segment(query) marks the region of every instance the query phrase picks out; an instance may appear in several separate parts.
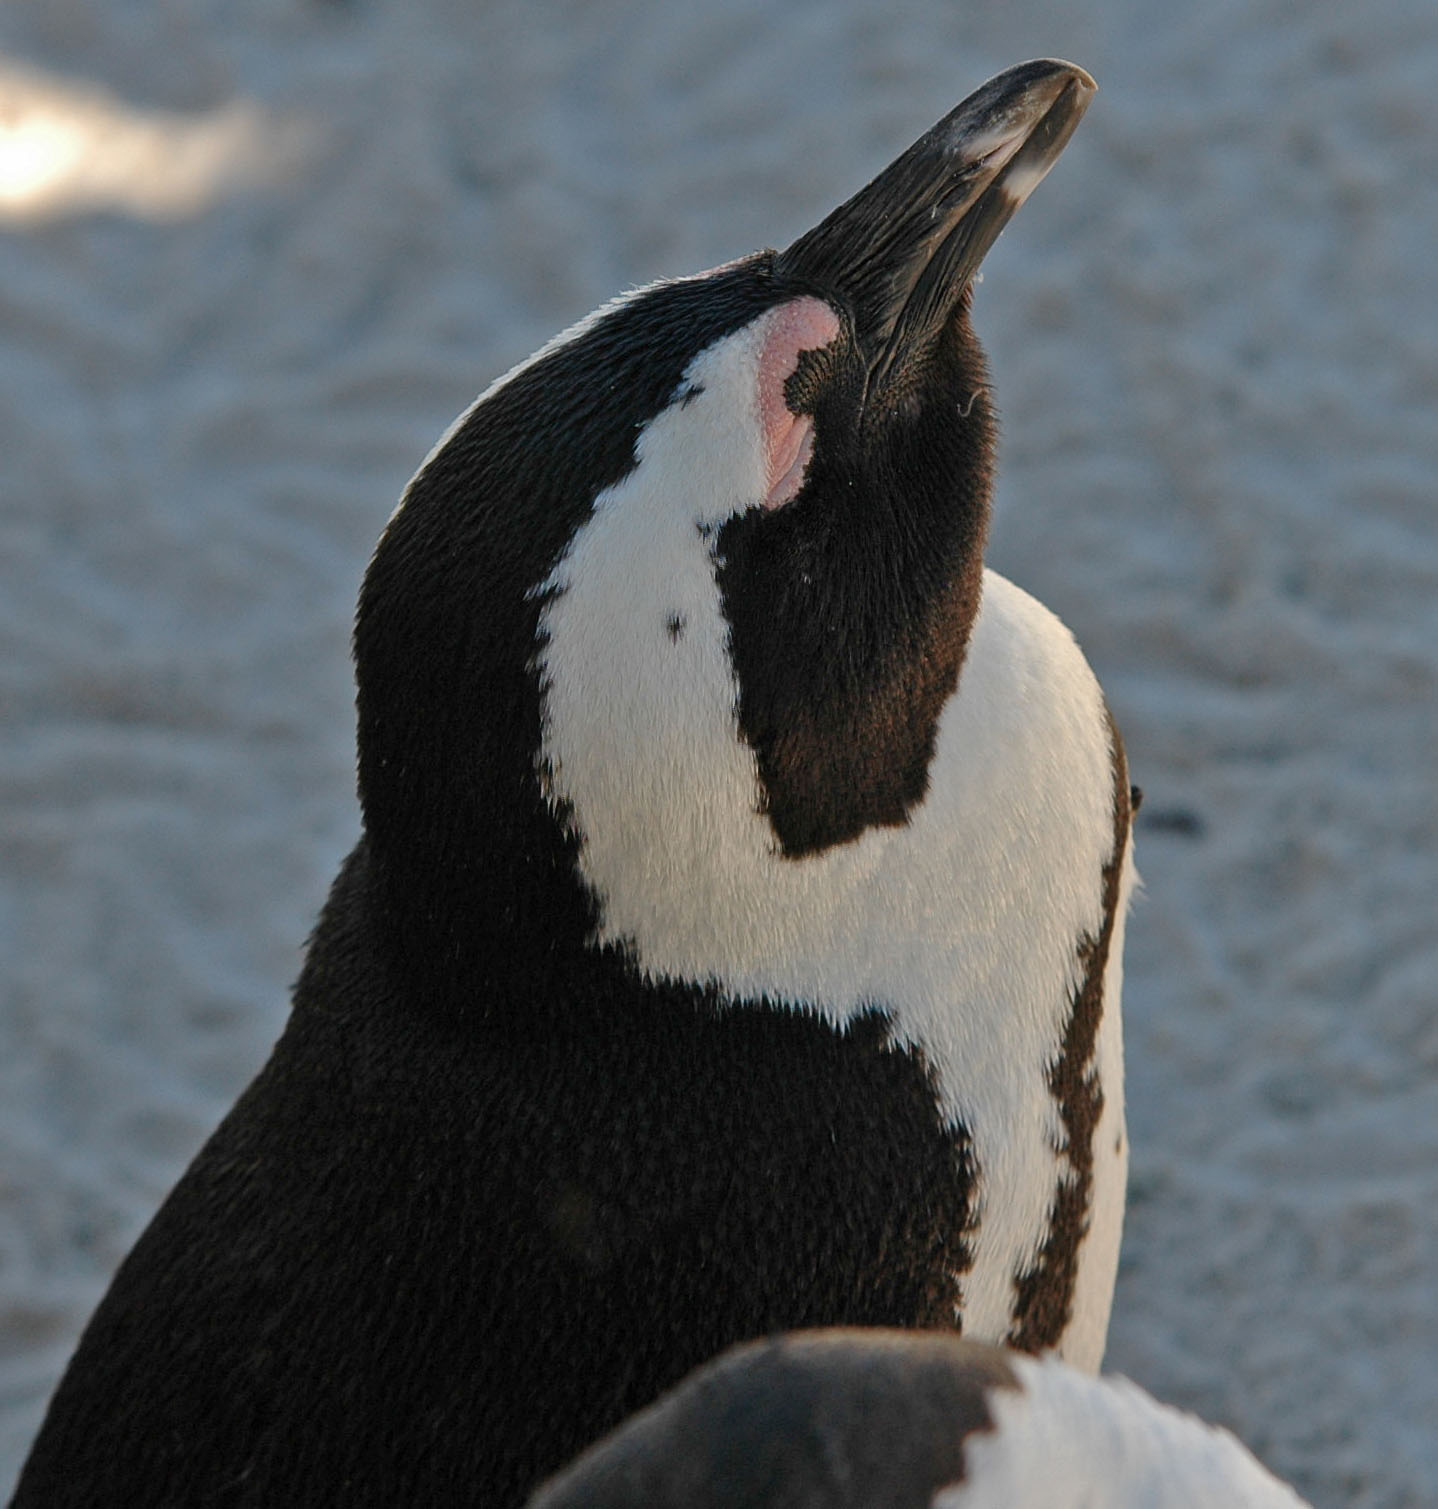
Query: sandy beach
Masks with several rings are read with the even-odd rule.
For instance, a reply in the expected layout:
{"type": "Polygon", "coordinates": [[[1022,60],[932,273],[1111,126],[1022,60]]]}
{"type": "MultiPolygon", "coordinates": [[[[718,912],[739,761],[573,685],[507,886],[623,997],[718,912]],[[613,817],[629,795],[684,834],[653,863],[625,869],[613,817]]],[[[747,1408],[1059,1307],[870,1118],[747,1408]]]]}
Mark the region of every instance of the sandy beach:
{"type": "Polygon", "coordinates": [[[1429,0],[1210,1],[1169,10],[1128,0],[756,4],[279,0],[122,5],[113,0],[9,0],[0,11],[0,1497],[7,1493],[78,1333],[127,1247],[279,1034],[309,927],[357,827],[348,631],[365,561],[406,480],[449,421],[499,372],[614,292],[792,240],[987,76],[1028,56],[1068,56],[1094,73],[1101,92],[1062,160],[989,257],[973,316],[990,355],[1005,435],[991,561],[1071,625],[1105,685],[1144,796],[1125,994],[1133,1186],[1107,1366],[1231,1429],[1320,1509],[1413,1509],[1438,1502],[1438,285],[1438,12],[1429,0]]]}

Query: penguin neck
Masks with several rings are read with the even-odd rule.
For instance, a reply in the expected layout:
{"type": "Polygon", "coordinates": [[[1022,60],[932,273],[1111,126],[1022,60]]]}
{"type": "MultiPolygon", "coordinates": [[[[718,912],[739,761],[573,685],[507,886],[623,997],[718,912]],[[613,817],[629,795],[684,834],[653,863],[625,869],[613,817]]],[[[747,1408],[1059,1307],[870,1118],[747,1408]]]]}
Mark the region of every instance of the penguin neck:
{"type": "Polygon", "coordinates": [[[949,512],[941,537],[906,534],[902,518],[869,516],[825,565],[853,581],[873,583],[857,606],[837,595],[827,614],[809,610],[796,627],[774,621],[781,612],[762,572],[756,571],[741,519],[728,534],[718,576],[737,686],[738,729],[754,753],[762,790],[761,804],[781,853],[794,861],[858,839],[872,828],[903,826],[928,790],[940,717],[957,689],[980,601],[988,500],[983,493],[961,499],[949,512]],[[864,563],[849,565],[844,554],[864,563]]]}
{"type": "Polygon", "coordinates": [[[564,817],[577,869],[597,908],[596,945],[618,944],[648,976],[716,982],[732,997],[784,1000],[845,1019],[877,1002],[911,1015],[913,1039],[933,1043],[952,1030],[952,1002],[971,999],[993,1018],[983,1056],[1002,1052],[1008,1001],[1020,1015],[1038,1001],[1056,1041],[1078,971],[1074,940],[1103,924],[1099,871],[1113,853],[1113,751],[1101,694],[1071,637],[1051,614],[1001,577],[986,572],[959,685],[941,707],[928,790],[903,823],[870,826],[856,840],[796,859],[783,853],[769,821],[755,753],[739,734],[724,620],[710,578],[708,613],[691,602],[685,635],[667,653],[690,662],[676,678],[656,646],[604,643],[592,632],[595,573],[582,569],[584,551],[622,543],[624,512],[600,514],[575,544],[570,585],[546,607],[542,726],[544,789],[552,809],[564,817]],[[625,731],[662,713],[674,721],[630,742],[625,731]],[[595,721],[593,689],[608,678],[607,720],[595,721]],[[1054,748],[1070,749],[1066,766],[1053,762],[1054,748]]]}

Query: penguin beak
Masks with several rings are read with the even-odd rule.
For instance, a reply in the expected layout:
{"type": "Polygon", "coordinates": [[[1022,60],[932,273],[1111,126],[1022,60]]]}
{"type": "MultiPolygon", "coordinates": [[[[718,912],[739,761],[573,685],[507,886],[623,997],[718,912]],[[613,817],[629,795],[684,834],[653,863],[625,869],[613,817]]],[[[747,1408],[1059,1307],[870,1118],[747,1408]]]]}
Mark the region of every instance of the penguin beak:
{"type": "Polygon", "coordinates": [[[857,194],[778,256],[775,268],[850,306],[859,345],[869,368],[866,405],[913,359],[931,348],[963,300],[980,263],[1008,221],[1053,165],[1092,99],[1097,85],[1083,69],[1061,60],[1037,60],[1013,67],[982,85],[857,194]]]}

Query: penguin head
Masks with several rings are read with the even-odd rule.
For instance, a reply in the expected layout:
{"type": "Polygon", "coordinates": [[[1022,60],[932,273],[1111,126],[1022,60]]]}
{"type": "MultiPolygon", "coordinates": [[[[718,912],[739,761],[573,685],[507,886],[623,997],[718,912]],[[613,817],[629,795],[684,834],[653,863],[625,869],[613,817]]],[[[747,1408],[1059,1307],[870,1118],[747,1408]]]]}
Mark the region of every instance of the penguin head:
{"type": "Polygon", "coordinates": [[[940,712],[957,684],[979,600],[996,428],[984,358],[968,317],[973,278],[988,247],[1059,154],[1093,94],[1092,80],[1072,64],[1039,60],[1002,73],[963,102],[858,194],[790,246],[632,293],[600,309],[493,385],[451,429],[419,470],[379,543],[362,591],[356,629],[360,786],[369,856],[395,942],[413,962],[552,961],[591,946],[614,888],[679,885],[717,851],[758,844],[771,862],[800,865],[877,828],[900,826],[924,795],[940,712]]]}

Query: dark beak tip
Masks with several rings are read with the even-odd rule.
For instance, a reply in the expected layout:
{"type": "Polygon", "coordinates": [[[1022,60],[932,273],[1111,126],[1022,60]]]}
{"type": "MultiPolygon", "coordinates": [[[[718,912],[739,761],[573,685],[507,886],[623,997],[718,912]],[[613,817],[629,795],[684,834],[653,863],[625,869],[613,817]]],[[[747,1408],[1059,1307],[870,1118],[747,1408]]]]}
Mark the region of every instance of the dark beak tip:
{"type": "Polygon", "coordinates": [[[1064,81],[1058,93],[1067,93],[1074,108],[1076,118],[1083,114],[1098,91],[1097,82],[1089,72],[1078,65],[1062,60],[1043,60],[1052,66],[1064,81]]]}
{"type": "Polygon", "coordinates": [[[1062,100],[1067,118],[1075,125],[1097,92],[1097,84],[1085,69],[1060,59],[1039,59],[1021,63],[993,77],[953,109],[929,134],[929,142],[948,154],[980,154],[992,136],[1024,133],[1062,100]]]}
{"type": "Polygon", "coordinates": [[[1058,59],[1042,59],[1036,61],[1037,66],[1052,70],[1056,73],[1067,75],[1078,87],[1082,92],[1089,93],[1097,92],[1098,86],[1091,74],[1081,66],[1066,60],[1058,59]]]}
{"type": "Polygon", "coordinates": [[[1021,63],[994,76],[983,88],[991,88],[998,92],[1017,91],[1050,83],[1056,95],[1065,85],[1072,84],[1083,94],[1095,93],[1098,87],[1092,75],[1081,66],[1066,60],[1054,58],[1040,58],[1021,63]]]}
{"type": "Polygon", "coordinates": [[[776,257],[777,271],[804,279],[814,291],[852,309],[856,336],[870,366],[870,391],[878,390],[907,355],[927,349],[962,300],[990,245],[1058,158],[1098,87],[1086,70],[1060,59],[1038,59],[1016,65],[988,80],[948,113],[857,194],[776,257]]]}

